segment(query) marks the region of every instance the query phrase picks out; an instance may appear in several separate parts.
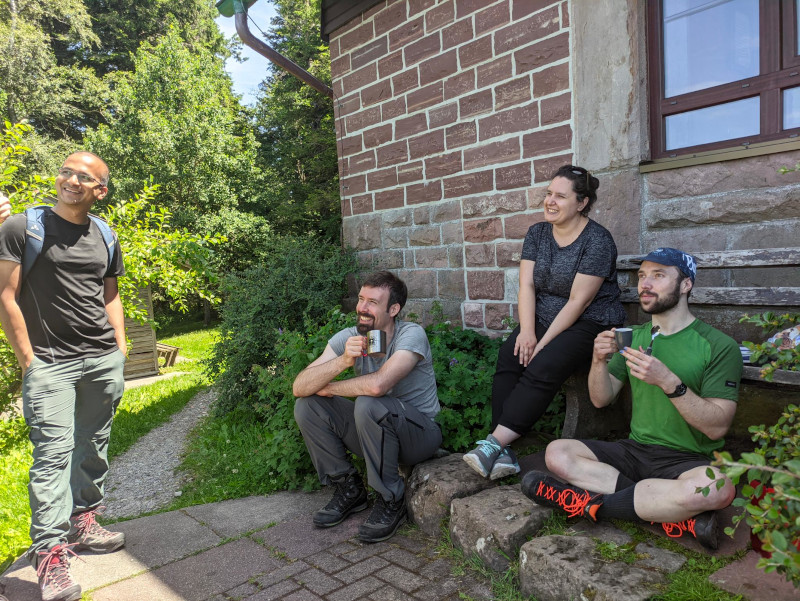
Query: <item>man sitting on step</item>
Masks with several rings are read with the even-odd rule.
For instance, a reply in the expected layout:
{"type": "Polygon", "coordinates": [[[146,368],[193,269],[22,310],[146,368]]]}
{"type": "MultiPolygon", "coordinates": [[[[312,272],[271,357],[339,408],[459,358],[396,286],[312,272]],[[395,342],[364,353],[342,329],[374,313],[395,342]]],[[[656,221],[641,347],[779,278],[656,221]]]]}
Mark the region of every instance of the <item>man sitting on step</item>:
{"type": "Polygon", "coordinates": [[[323,353],[298,375],[293,386],[296,401],[295,416],[321,483],[335,485],[336,491],[330,502],[312,517],[316,527],[330,527],[339,524],[349,515],[367,508],[367,494],[361,479],[347,456],[348,450],[365,459],[368,483],[378,494],[372,511],[359,530],[359,538],[366,542],[378,542],[393,536],[406,517],[405,486],[398,470],[398,463],[412,465],[430,458],[442,443],[441,431],[434,418],[440,410],[429,342],[423,328],[417,324],[396,319],[407,299],[407,289],[404,282],[387,270],[367,276],[358,295],[357,325],[339,332],[331,338],[323,353]],[[385,354],[367,354],[367,332],[380,329],[385,335],[385,354]],[[356,377],[335,381],[336,377],[352,367],[356,377]],[[354,402],[344,397],[356,397],[354,402]]]}
{"type": "Polygon", "coordinates": [[[734,485],[709,463],[714,451],[722,447],[735,413],[742,367],[741,353],[735,340],[692,316],[687,302],[696,277],[696,258],[673,248],[659,248],[642,258],[638,276],[639,303],[643,311],[653,316],[651,322],[633,328],[632,346],[618,350],[613,329],[597,335],[589,378],[589,396],[594,406],[601,409],[614,401],[626,381],[630,382],[632,394],[632,414],[629,439],[614,442],[562,439],[551,442],[546,449],[546,466],[569,485],[536,470],[524,475],[522,491],[538,504],[565,509],[570,516],[580,515],[589,519],[612,518],[662,523],[666,534],[675,537],[688,532],[706,547],[717,549],[717,522],[715,510],[729,506],[735,494],[734,485]],[[723,478],[724,485],[718,489],[713,480],[723,478]],[[707,495],[696,491],[709,486],[707,495]]]}

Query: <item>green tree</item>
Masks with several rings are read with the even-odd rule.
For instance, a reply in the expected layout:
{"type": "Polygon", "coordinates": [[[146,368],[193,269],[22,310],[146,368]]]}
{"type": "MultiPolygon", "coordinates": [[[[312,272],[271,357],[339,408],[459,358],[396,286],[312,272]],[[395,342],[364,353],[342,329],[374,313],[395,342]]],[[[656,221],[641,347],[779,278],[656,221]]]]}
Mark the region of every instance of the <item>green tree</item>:
{"type": "Polygon", "coordinates": [[[184,45],[179,31],[172,27],[157,44],[143,43],[134,58],[135,72],[121,75],[113,96],[116,109],[108,124],[86,132],[85,140],[88,147],[106,160],[112,172],[112,197],[130,198],[147,179],[160,186],[159,200],[175,214],[176,222],[182,225],[193,225],[199,217],[229,208],[253,206],[258,203],[254,192],[261,176],[254,166],[256,143],[248,122],[231,90],[231,83],[220,58],[202,47],[193,52],[184,45]]]}
{"type": "MultiPolygon", "coordinates": [[[[333,105],[331,100],[278,67],[272,65],[269,75],[262,84],[256,108],[255,123],[260,144],[259,163],[264,172],[265,182],[264,214],[277,231],[287,233],[315,232],[332,241],[339,241],[341,213],[338,183],[337,158],[333,105]]],[[[323,81],[330,84],[330,58],[328,48],[321,40],[319,30],[320,0],[276,0],[278,15],[273,21],[267,40],[275,49],[323,81]]]]}

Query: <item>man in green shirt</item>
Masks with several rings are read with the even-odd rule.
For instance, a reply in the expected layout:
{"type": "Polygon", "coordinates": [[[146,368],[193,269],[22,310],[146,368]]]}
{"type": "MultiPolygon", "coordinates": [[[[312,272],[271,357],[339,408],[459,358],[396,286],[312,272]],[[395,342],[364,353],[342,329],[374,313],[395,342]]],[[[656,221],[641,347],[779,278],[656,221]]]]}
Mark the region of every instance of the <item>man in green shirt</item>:
{"type": "Polygon", "coordinates": [[[597,335],[588,383],[591,402],[599,409],[613,403],[627,380],[632,390],[632,411],[630,439],[613,442],[563,439],[552,442],[546,449],[546,466],[569,486],[541,472],[531,471],[523,478],[522,491],[537,503],[564,509],[572,516],[581,515],[593,520],[608,518],[661,522],[669,537],[692,533],[703,546],[717,548],[717,523],[715,510],[728,506],[736,493],[733,484],[712,466],[715,478],[724,478],[724,486],[717,488],[707,474],[713,452],[721,447],[735,413],[742,367],[741,353],[734,339],[693,317],[687,302],[696,276],[696,258],[675,248],[659,248],[642,258],[637,280],[641,309],[652,316],[652,321],[633,328],[633,345],[618,350],[613,329],[597,335]],[[711,491],[705,496],[695,491],[708,485],[711,491]]]}

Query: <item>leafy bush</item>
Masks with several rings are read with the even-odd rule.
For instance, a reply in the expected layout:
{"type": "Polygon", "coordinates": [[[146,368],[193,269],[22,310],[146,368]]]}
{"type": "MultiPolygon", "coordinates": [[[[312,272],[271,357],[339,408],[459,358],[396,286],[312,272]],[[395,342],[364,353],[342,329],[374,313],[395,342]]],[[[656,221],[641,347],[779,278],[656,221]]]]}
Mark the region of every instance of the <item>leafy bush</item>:
{"type": "Polygon", "coordinates": [[[257,400],[258,376],[253,366],[271,366],[275,359],[275,345],[281,330],[301,329],[305,324],[323,323],[331,308],[339,305],[346,292],[345,277],[356,269],[354,255],[312,236],[302,237],[273,237],[267,245],[261,265],[226,277],[223,283],[224,303],[221,310],[220,337],[208,365],[210,375],[216,378],[219,386],[218,411],[227,412],[236,407],[252,409],[257,400]]]}
{"type": "Polygon", "coordinates": [[[762,543],[763,550],[771,554],[770,558],[761,558],[757,566],[767,572],[779,572],[800,589],[800,407],[789,404],[776,424],[768,428],[761,425],[749,427],[753,440],[759,446],[751,453],[743,453],[739,461],[734,461],[728,452],[717,453],[717,459],[714,463],[737,485],[744,474],[746,479],[741,491],[742,496],[735,499],[733,505],[744,508],[743,513],[733,518],[734,528],[726,528],[725,532],[732,536],[735,529],[744,520],[762,543]]]}
{"type": "MultiPolygon", "coordinates": [[[[789,348],[781,348],[781,345],[766,341],[761,343],[755,343],[748,341],[743,341],[744,345],[751,350],[750,362],[755,365],[762,365],[761,376],[767,381],[772,381],[775,369],[791,370],[796,371],[800,370],[800,346],[789,348]]],[[[770,311],[753,316],[745,315],[740,319],[740,323],[752,323],[761,327],[765,336],[800,323],[800,313],[789,313],[781,315],[776,315],[770,311]]]]}

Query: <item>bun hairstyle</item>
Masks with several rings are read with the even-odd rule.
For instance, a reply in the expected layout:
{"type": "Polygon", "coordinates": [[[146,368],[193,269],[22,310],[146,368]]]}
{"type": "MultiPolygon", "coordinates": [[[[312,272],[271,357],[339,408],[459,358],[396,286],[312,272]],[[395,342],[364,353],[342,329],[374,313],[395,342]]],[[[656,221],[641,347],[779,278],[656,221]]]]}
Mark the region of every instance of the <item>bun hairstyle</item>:
{"type": "Polygon", "coordinates": [[[551,180],[560,177],[566,178],[572,182],[573,190],[576,194],[579,202],[588,197],[588,201],[581,213],[584,216],[588,216],[592,206],[597,199],[596,192],[599,186],[599,180],[588,172],[585,168],[572,165],[565,165],[561,167],[552,175],[551,180]]]}

